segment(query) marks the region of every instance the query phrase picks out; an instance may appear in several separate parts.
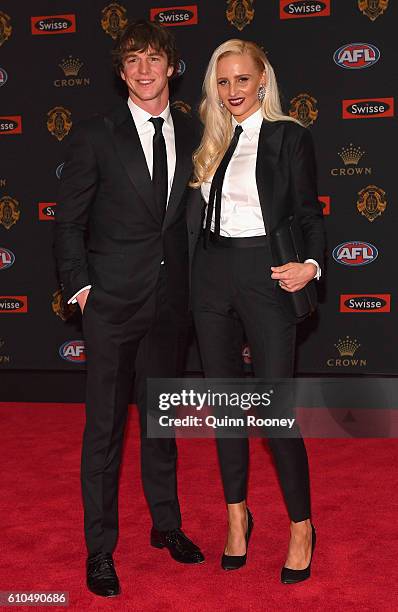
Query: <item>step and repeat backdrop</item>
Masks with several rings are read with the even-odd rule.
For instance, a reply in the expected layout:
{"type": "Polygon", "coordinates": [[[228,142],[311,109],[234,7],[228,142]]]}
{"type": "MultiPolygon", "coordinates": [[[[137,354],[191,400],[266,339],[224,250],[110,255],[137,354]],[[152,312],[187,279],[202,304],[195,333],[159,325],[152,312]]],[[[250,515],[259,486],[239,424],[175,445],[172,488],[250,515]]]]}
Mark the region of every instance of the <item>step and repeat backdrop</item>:
{"type": "MultiPolygon", "coordinates": [[[[252,39],[265,48],[277,74],[284,111],[300,119],[312,131],[318,159],[318,187],[324,213],[328,244],[327,268],[319,288],[321,303],[317,316],[300,325],[297,371],[303,374],[394,374],[398,372],[397,280],[398,222],[396,151],[398,132],[396,109],[398,75],[397,2],[391,0],[198,0],[193,4],[169,5],[163,0],[123,0],[119,2],[64,0],[22,2],[0,1],[0,369],[83,369],[85,360],[79,313],[62,303],[53,258],[53,233],[57,204],[57,191],[71,130],[79,120],[110,109],[125,92],[112,70],[110,53],[118,33],[130,19],[147,18],[174,29],[181,56],[178,73],[172,84],[172,102],[187,112],[196,112],[205,68],[213,49],[228,38],[252,39]]],[[[187,371],[201,369],[194,342],[188,357],[187,371]]],[[[250,368],[250,348],[246,346],[241,353],[245,363],[250,368]]]]}

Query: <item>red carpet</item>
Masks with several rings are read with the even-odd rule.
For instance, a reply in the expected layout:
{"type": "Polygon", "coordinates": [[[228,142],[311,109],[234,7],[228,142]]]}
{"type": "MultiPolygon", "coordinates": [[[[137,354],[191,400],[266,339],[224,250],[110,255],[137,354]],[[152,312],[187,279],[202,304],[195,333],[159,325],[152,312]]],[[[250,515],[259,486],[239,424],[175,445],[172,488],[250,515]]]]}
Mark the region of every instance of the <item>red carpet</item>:
{"type": "Polygon", "coordinates": [[[185,532],[201,546],[207,563],[194,567],[180,565],[171,560],[167,551],[153,550],[148,543],[150,521],[139,480],[137,420],[133,409],[128,430],[120,490],[120,537],[115,559],[122,587],[121,597],[105,601],[90,594],[84,584],[85,547],[83,542],[79,476],[80,442],[83,425],[83,409],[81,405],[0,404],[2,466],[0,512],[2,524],[0,567],[0,590],[67,590],[70,594],[69,610],[168,611],[221,612],[294,610],[351,611],[398,610],[398,543],[397,440],[309,440],[307,444],[312,472],[313,520],[317,528],[318,542],[310,581],[293,586],[279,584],[279,574],[288,542],[288,521],[268,451],[260,440],[252,440],[250,502],[255,522],[246,569],[238,572],[223,572],[219,566],[225,533],[224,506],[214,446],[212,440],[180,440],[179,485],[185,532]]]}

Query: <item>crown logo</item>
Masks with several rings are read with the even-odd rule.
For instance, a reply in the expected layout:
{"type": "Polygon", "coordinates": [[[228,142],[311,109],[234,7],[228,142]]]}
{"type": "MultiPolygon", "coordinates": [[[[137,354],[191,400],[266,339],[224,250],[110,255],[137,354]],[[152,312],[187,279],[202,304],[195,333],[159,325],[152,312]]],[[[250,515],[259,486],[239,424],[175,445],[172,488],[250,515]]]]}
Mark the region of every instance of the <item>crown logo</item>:
{"type": "Polygon", "coordinates": [[[338,154],[343,161],[345,165],[357,165],[365,153],[360,147],[355,147],[352,143],[347,147],[343,147],[338,154]]]}
{"type": "Polygon", "coordinates": [[[70,76],[76,77],[78,74],[83,64],[79,59],[73,59],[71,55],[67,59],[63,59],[59,66],[63,70],[65,77],[72,77],[70,76]]]}
{"type": "Polygon", "coordinates": [[[346,356],[352,357],[361,345],[356,339],[351,339],[348,335],[343,339],[339,339],[335,346],[339,352],[341,357],[348,357],[346,356]]]}

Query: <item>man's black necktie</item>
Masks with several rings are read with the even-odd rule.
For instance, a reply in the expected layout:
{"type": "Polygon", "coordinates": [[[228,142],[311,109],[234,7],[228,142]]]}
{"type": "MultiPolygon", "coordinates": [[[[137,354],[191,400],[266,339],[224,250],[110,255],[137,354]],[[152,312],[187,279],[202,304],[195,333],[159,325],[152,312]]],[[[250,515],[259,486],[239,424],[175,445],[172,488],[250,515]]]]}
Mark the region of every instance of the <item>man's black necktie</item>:
{"type": "Polygon", "coordinates": [[[153,138],[153,163],[152,182],[154,190],[156,205],[162,222],[166,211],[168,191],[168,178],[167,157],[165,140],[163,135],[162,128],[164,120],[162,117],[153,117],[148,120],[154,125],[155,131],[153,138]]]}
{"type": "Polygon", "coordinates": [[[237,146],[239,138],[243,130],[241,126],[237,125],[234,132],[234,135],[227,150],[222,159],[214,175],[210,190],[206,221],[204,242],[205,240],[205,247],[207,247],[210,234],[213,214],[213,210],[215,210],[215,219],[213,239],[217,240],[220,235],[221,203],[222,188],[226,170],[231,160],[233,154],[237,146]]]}

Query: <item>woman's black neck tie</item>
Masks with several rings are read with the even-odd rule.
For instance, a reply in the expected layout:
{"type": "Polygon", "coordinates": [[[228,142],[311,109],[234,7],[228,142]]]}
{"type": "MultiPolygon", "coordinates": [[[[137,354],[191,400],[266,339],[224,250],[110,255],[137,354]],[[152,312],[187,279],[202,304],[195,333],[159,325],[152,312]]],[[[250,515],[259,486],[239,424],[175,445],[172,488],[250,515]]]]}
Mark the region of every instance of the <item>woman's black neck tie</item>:
{"type": "Polygon", "coordinates": [[[164,121],[163,117],[153,117],[148,120],[154,125],[155,131],[153,138],[153,164],[152,181],[157,209],[163,222],[167,204],[168,188],[168,178],[167,157],[165,140],[163,135],[162,128],[164,121]]]}
{"type": "Polygon", "coordinates": [[[227,150],[222,159],[214,175],[210,190],[205,229],[204,236],[204,244],[206,249],[207,247],[210,235],[213,213],[213,209],[215,212],[215,219],[213,236],[212,240],[217,240],[220,235],[221,203],[222,188],[226,170],[231,160],[233,154],[237,146],[239,138],[243,130],[241,126],[237,125],[234,132],[234,135],[227,150]]]}

